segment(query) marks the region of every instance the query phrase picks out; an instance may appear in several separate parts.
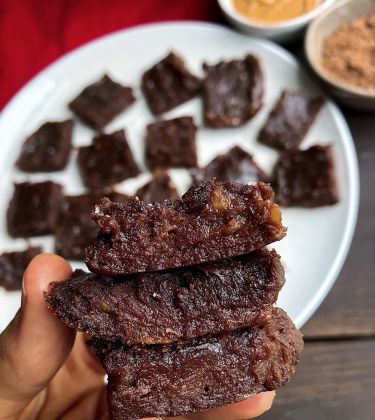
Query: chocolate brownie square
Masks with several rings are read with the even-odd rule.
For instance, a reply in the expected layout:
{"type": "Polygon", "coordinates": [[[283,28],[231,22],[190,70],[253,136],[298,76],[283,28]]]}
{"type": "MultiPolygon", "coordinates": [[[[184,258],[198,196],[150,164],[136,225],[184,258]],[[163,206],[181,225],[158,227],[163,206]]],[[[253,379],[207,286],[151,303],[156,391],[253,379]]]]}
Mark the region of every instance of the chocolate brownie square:
{"type": "Polygon", "coordinates": [[[171,52],[163,59],[148,70],[142,76],[142,88],[148,104],[151,110],[155,115],[159,115],[176,107],[194,97],[199,91],[201,87],[201,81],[191,73],[186,67],[182,58],[171,52]]]}
{"type": "Polygon", "coordinates": [[[267,121],[259,133],[258,140],[262,143],[274,148],[282,150],[297,150],[317,116],[324,102],[323,98],[308,99],[298,93],[284,90],[268,117],[267,121]]]}
{"type": "Polygon", "coordinates": [[[9,234],[14,237],[28,237],[32,236],[50,234],[54,232],[57,225],[60,206],[63,198],[62,185],[50,181],[44,181],[46,182],[34,183],[27,182],[18,184],[14,184],[14,193],[10,201],[7,213],[7,226],[9,234]]]}
{"type": "Polygon", "coordinates": [[[277,181],[277,191],[276,200],[280,206],[298,206],[310,208],[321,206],[336,204],[339,200],[335,175],[335,168],[332,149],[332,146],[324,146],[316,145],[304,150],[285,152],[280,156],[276,164],[275,169],[277,181]]]}
{"type": "Polygon", "coordinates": [[[170,120],[158,121],[147,125],[145,143],[145,149],[146,161],[149,167],[153,170],[159,168],[182,167],[195,167],[197,164],[196,139],[196,127],[192,117],[185,116],[170,120]]]}
{"type": "Polygon", "coordinates": [[[124,130],[120,130],[110,134],[102,134],[94,138],[92,145],[88,146],[80,147],[78,151],[78,162],[83,180],[85,185],[92,189],[98,189],[115,184],[131,177],[137,176],[140,172],[127,141],[124,130]]]}
{"type": "Polygon", "coordinates": [[[84,89],[74,100],[69,103],[69,107],[82,121],[96,129],[100,130],[131,105],[134,103],[135,99],[132,88],[123,86],[111,79],[108,75],[104,75],[100,80],[84,89]]]}
{"type": "Polygon", "coordinates": [[[262,106],[263,88],[263,77],[259,61],[254,55],[247,55],[244,60],[221,61],[215,65],[202,64],[205,72],[205,78],[203,82],[204,112],[204,118],[206,124],[214,127],[237,126],[244,124],[256,114],[262,106]]]}
{"type": "Polygon", "coordinates": [[[21,170],[27,172],[47,172],[63,170],[66,167],[72,146],[72,138],[73,120],[67,120],[62,122],[48,122],[44,124],[34,133],[27,138],[23,144],[21,150],[18,160],[16,162],[16,166],[21,170]]]}
{"type": "Polygon", "coordinates": [[[195,182],[203,180],[207,181],[214,178],[218,181],[225,182],[235,182],[245,184],[254,181],[259,181],[268,182],[268,177],[265,173],[254,161],[252,155],[248,153],[238,146],[235,146],[227,152],[216,157],[205,167],[191,170],[191,174],[195,182]]]}
{"type": "Polygon", "coordinates": [[[34,257],[42,252],[42,248],[38,246],[34,247],[30,247],[22,251],[9,252],[5,252],[0,255],[0,286],[4,287],[7,291],[21,290],[22,286],[22,282],[24,273],[28,265],[34,257]]]}
{"type": "Polygon", "coordinates": [[[147,183],[143,186],[137,190],[136,195],[143,201],[147,203],[152,203],[166,200],[167,199],[175,199],[180,198],[176,188],[167,172],[162,171],[158,171],[154,173],[154,174],[152,179],[147,183]]]}

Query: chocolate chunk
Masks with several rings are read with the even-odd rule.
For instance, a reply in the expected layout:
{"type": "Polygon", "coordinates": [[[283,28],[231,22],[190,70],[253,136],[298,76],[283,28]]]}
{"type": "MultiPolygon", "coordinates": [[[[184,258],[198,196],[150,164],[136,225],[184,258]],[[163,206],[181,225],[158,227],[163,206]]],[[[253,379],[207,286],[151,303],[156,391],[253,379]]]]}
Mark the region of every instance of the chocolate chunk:
{"type": "Polygon", "coordinates": [[[144,73],[142,77],[142,88],[148,104],[151,110],[154,114],[159,115],[176,107],[194,97],[200,91],[201,83],[199,79],[189,72],[182,58],[171,52],[167,56],[144,73]]]}
{"type": "Polygon", "coordinates": [[[205,123],[213,127],[236,126],[244,124],[254,116],[262,106],[263,88],[263,77],[259,61],[254,55],[247,55],[244,60],[222,61],[215,65],[202,64],[206,75],[203,84],[204,108],[204,115],[205,123]]]}
{"type": "Polygon", "coordinates": [[[55,231],[57,224],[60,205],[63,198],[62,190],[62,186],[51,181],[44,181],[46,182],[34,183],[27,182],[18,184],[14,184],[14,193],[10,201],[7,213],[7,226],[9,234],[14,237],[28,237],[32,236],[50,234],[55,231]]]}
{"type": "Polygon", "coordinates": [[[137,176],[140,172],[138,167],[134,159],[126,138],[124,130],[120,130],[110,134],[103,134],[94,138],[92,146],[86,146],[79,148],[78,155],[78,162],[83,180],[86,186],[93,189],[98,189],[115,184],[131,177],[137,176]]]}
{"type": "Polygon", "coordinates": [[[24,273],[28,265],[34,257],[42,252],[42,248],[37,246],[35,247],[30,247],[22,251],[9,252],[5,252],[0,255],[0,286],[4,287],[7,291],[21,290],[22,286],[22,282],[24,273]]]}
{"type": "Polygon", "coordinates": [[[294,372],[303,348],[302,336],[285,313],[280,308],[275,308],[271,317],[267,317],[263,322],[249,327],[215,335],[210,335],[173,343],[169,345],[136,345],[131,348],[97,339],[90,340],[92,349],[99,357],[108,375],[107,395],[110,420],[132,420],[151,417],[172,417],[206,410],[244,400],[260,392],[273,390],[286,384],[294,372]]]}
{"type": "Polygon", "coordinates": [[[161,171],[157,171],[153,176],[151,180],[143,186],[137,190],[136,195],[141,200],[147,203],[152,203],[166,200],[167,199],[178,199],[179,195],[175,186],[172,181],[167,172],[161,171]]]}
{"type": "Polygon", "coordinates": [[[281,222],[281,216],[278,206],[270,202],[274,192],[268,184],[258,183],[247,185],[210,181],[197,183],[191,187],[181,200],[173,200],[149,205],[134,197],[130,197],[126,205],[112,203],[108,200],[103,200],[101,205],[97,206],[93,218],[98,225],[101,232],[97,237],[95,242],[86,249],[85,261],[90,270],[98,274],[112,276],[148,271],[152,271],[213,261],[247,253],[283,238],[286,231],[281,222]]]}
{"type": "Polygon", "coordinates": [[[283,206],[298,206],[311,208],[315,207],[335,204],[339,201],[334,168],[335,168],[333,156],[332,147],[316,145],[306,150],[301,150],[289,152],[284,152],[279,158],[276,164],[275,169],[278,187],[276,199],[278,203],[283,206]]]}
{"type": "Polygon", "coordinates": [[[195,140],[196,128],[192,117],[180,117],[171,120],[159,121],[149,124],[146,129],[145,150],[146,160],[148,165],[151,169],[177,167],[193,167],[197,165],[196,139],[195,140]]]}
{"type": "Polygon", "coordinates": [[[311,100],[304,97],[298,93],[291,92],[284,90],[281,95],[275,106],[268,117],[266,123],[258,135],[258,140],[262,143],[280,150],[297,150],[314,121],[324,102],[323,98],[319,98],[311,100]]]}
{"type": "Polygon", "coordinates": [[[131,105],[134,103],[135,99],[132,88],[123,86],[111,79],[108,75],[104,75],[100,80],[84,89],[73,101],[69,103],[69,107],[82,121],[96,129],[100,130],[131,105]]]}
{"type": "Polygon", "coordinates": [[[73,123],[71,119],[63,122],[48,122],[44,124],[34,133],[26,139],[22,146],[19,158],[16,162],[16,166],[21,170],[27,172],[47,172],[63,170],[66,167],[71,150],[72,144],[72,135],[73,123]]]}

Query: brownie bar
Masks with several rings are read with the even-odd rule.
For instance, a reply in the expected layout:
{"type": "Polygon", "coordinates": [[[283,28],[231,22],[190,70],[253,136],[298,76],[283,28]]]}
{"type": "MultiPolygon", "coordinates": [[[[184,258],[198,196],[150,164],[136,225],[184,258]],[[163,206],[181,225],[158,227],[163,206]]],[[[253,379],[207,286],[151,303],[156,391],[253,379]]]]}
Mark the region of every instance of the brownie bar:
{"type": "Polygon", "coordinates": [[[103,200],[92,215],[101,232],[94,243],[86,248],[85,260],[89,269],[98,274],[110,276],[160,270],[217,260],[247,253],[284,238],[286,231],[281,222],[281,214],[277,205],[270,202],[273,192],[270,186],[261,182],[250,185],[212,181],[196,183],[184,195],[181,200],[172,200],[152,205],[144,203],[136,197],[130,197],[126,205],[112,203],[108,200],[103,200]]]}
{"type": "Polygon", "coordinates": [[[146,162],[151,169],[177,167],[195,167],[197,164],[196,139],[196,127],[192,117],[187,116],[176,118],[171,120],[159,121],[149,124],[146,129],[145,150],[146,162]]]}
{"type": "Polygon", "coordinates": [[[203,180],[207,181],[216,178],[217,181],[226,182],[235,182],[245,184],[251,181],[259,181],[268,182],[268,177],[265,173],[254,161],[252,156],[237,145],[227,152],[216,157],[205,167],[191,170],[191,174],[195,182],[203,180]]]}
{"type": "Polygon", "coordinates": [[[170,199],[171,200],[180,198],[175,186],[172,181],[167,172],[161,171],[157,171],[153,176],[151,180],[143,186],[137,190],[136,195],[141,200],[147,203],[152,203],[162,201],[166,199],[170,199]]]}
{"type": "Polygon", "coordinates": [[[315,145],[306,150],[301,150],[289,152],[283,152],[276,163],[275,170],[278,188],[276,198],[279,205],[292,207],[297,206],[311,208],[321,206],[336,204],[339,200],[335,175],[335,168],[332,149],[330,145],[327,146],[315,145]]]}
{"type": "Polygon", "coordinates": [[[186,341],[181,341],[168,345],[138,345],[128,348],[99,339],[94,339],[90,341],[93,352],[98,355],[108,375],[107,395],[110,420],[132,420],[141,418],[177,416],[209,409],[237,402],[251,397],[260,392],[273,390],[286,384],[294,372],[303,348],[302,336],[282,309],[274,308],[272,317],[259,324],[225,333],[200,337],[186,341]]]}
{"type": "Polygon", "coordinates": [[[236,126],[244,124],[254,116],[262,106],[263,88],[263,77],[259,61],[254,55],[247,55],[244,60],[222,61],[215,65],[202,64],[205,72],[205,78],[203,82],[204,109],[204,115],[205,123],[213,127],[236,126]]]}
{"type": "Polygon", "coordinates": [[[324,102],[323,98],[319,98],[310,100],[297,93],[284,90],[281,95],[275,106],[271,112],[264,126],[259,133],[258,140],[262,143],[280,150],[297,150],[317,116],[324,102]]]}
{"type": "Polygon", "coordinates": [[[131,177],[137,176],[140,172],[127,141],[124,130],[119,130],[111,134],[103,134],[93,139],[93,144],[89,146],[80,147],[78,151],[78,162],[83,180],[86,186],[93,189],[98,189],[112,185],[131,177]]]}
{"type": "Polygon", "coordinates": [[[9,252],[5,252],[0,255],[0,285],[9,291],[21,290],[22,286],[22,282],[24,273],[28,265],[34,257],[42,252],[42,248],[38,246],[34,247],[30,247],[22,251],[9,252]]]}
{"type": "Polygon", "coordinates": [[[201,81],[191,73],[186,67],[182,58],[171,52],[163,59],[148,70],[142,76],[142,88],[149,107],[154,114],[159,115],[176,107],[194,97],[200,91],[201,85],[201,81]]]}
{"type": "Polygon", "coordinates": [[[27,182],[18,184],[14,184],[14,193],[10,201],[7,212],[7,227],[9,234],[13,237],[28,237],[32,236],[50,234],[54,232],[57,225],[60,205],[63,198],[62,185],[50,181],[44,181],[46,182],[34,183],[27,182]]]}
{"type": "Polygon", "coordinates": [[[72,144],[72,140],[73,120],[67,120],[62,122],[48,122],[44,124],[34,133],[27,138],[23,144],[21,150],[19,157],[15,164],[20,170],[27,172],[47,172],[63,170],[66,167],[71,150],[72,144]]]}
{"type": "Polygon", "coordinates": [[[132,88],[123,86],[111,79],[108,75],[104,75],[100,80],[84,89],[68,106],[82,121],[96,129],[100,130],[131,105],[134,103],[135,99],[132,88]]]}

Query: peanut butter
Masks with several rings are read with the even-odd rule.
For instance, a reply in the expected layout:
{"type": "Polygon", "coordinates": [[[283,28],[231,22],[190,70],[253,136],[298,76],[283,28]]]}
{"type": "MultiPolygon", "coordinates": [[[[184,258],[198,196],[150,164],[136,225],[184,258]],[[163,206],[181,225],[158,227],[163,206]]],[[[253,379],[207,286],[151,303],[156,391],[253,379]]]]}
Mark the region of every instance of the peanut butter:
{"type": "Polygon", "coordinates": [[[311,11],[325,0],[233,0],[234,7],[239,13],[252,20],[262,23],[271,23],[269,24],[277,23],[298,17],[311,11]]]}

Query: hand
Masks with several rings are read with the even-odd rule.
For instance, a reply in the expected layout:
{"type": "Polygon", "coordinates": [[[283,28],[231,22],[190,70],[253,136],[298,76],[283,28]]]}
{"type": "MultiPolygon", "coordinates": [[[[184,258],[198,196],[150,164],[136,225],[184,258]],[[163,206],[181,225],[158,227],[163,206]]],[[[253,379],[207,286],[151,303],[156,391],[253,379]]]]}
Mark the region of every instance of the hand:
{"type": "MultiPolygon", "coordinates": [[[[47,290],[49,282],[61,281],[70,277],[72,273],[71,268],[65,260],[52,254],[42,254],[33,259],[24,275],[21,307],[13,320],[0,336],[0,420],[31,419],[62,420],[108,420],[104,380],[104,370],[85,344],[87,338],[85,334],[75,332],[61,323],[48,309],[43,297],[43,291],[47,290]]],[[[244,401],[228,406],[180,417],[181,420],[209,420],[213,419],[232,420],[247,419],[258,416],[268,409],[272,402],[275,392],[266,392],[244,401]]]]}

